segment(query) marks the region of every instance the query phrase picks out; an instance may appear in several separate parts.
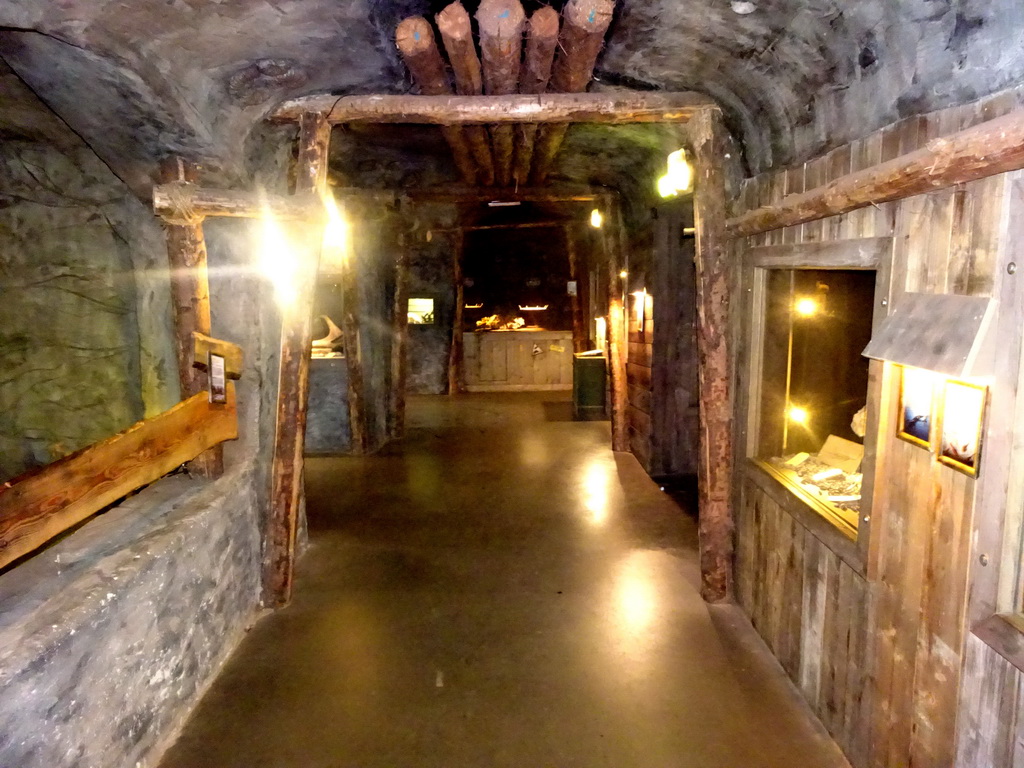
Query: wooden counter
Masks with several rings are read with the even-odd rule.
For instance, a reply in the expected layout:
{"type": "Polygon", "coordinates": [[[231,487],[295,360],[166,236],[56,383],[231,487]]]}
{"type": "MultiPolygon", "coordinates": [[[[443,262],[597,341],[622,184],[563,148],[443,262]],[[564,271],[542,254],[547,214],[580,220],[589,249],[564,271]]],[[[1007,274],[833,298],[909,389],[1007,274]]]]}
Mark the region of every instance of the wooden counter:
{"type": "Polygon", "coordinates": [[[572,387],[572,360],[573,348],[572,331],[519,330],[464,333],[464,383],[466,391],[473,392],[568,390],[572,387]]]}

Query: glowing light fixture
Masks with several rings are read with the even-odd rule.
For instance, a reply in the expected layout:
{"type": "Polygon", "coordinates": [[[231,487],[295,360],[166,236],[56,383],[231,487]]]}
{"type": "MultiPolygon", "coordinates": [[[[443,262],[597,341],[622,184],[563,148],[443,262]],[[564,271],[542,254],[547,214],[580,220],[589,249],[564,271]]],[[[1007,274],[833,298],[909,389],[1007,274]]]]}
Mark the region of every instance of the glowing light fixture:
{"type": "Polygon", "coordinates": [[[295,257],[282,228],[269,210],[265,210],[262,219],[262,237],[260,245],[260,264],[262,273],[274,286],[275,296],[282,309],[292,306],[297,298],[297,292],[295,268],[295,257]]]}
{"type": "Polygon", "coordinates": [[[591,211],[590,222],[591,226],[595,228],[601,228],[603,224],[603,217],[600,211],[596,208],[591,211]]]}
{"type": "Polygon", "coordinates": [[[685,150],[681,149],[668,154],[666,173],[658,179],[657,186],[659,195],[663,198],[670,198],[690,189],[692,182],[692,170],[686,159],[685,150]]]}
{"type": "Polygon", "coordinates": [[[541,305],[525,306],[519,305],[519,311],[542,311],[547,310],[549,305],[541,305]]]}
{"type": "Polygon", "coordinates": [[[342,215],[332,194],[324,192],[322,199],[327,216],[322,242],[320,268],[322,272],[338,272],[342,271],[351,243],[349,228],[347,223],[342,215]]]}
{"type": "Polygon", "coordinates": [[[622,279],[626,279],[628,276],[628,271],[624,270],[620,271],[619,276],[622,279]]]}
{"type": "Polygon", "coordinates": [[[595,318],[595,332],[597,347],[599,349],[604,349],[607,338],[607,321],[605,317],[601,316],[595,318]]]}
{"type": "Polygon", "coordinates": [[[483,306],[482,302],[477,304],[468,304],[464,305],[465,310],[466,309],[481,309],[483,306]]]}
{"type": "Polygon", "coordinates": [[[810,317],[815,315],[818,311],[818,303],[812,298],[805,297],[797,300],[794,306],[794,309],[797,314],[802,317],[810,317]]]}
{"type": "Polygon", "coordinates": [[[640,332],[644,332],[646,304],[648,295],[646,289],[631,292],[634,299],[635,322],[640,332]]]}
{"type": "Polygon", "coordinates": [[[804,408],[796,406],[790,406],[788,413],[788,417],[790,421],[800,424],[806,424],[809,419],[809,412],[804,408]]]}

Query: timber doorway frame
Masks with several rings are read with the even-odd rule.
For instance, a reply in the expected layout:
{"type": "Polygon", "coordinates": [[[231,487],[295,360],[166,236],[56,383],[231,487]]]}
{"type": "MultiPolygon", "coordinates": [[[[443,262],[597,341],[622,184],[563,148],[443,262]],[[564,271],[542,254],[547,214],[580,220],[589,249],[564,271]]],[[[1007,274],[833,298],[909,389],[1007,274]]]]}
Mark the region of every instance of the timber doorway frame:
{"type": "MultiPolygon", "coordinates": [[[[287,197],[208,189],[183,181],[154,187],[154,212],[170,221],[184,209],[198,216],[271,217],[305,222],[307,232],[326,219],[320,196],[326,193],[327,160],[332,125],[360,122],[454,125],[608,123],[673,123],[681,126],[680,139],[691,151],[694,161],[701,445],[698,466],[699,529],[702,595],[709,603],[730,600],[732,589],[732,395],[730,377],[728,302],[729,295],[727,213],[722,165],[729,152],[720,107],[707,97],[696,93],[634,92],[623,94],[584,93],[498,96],[313,96],[287,102],[272,113],[269,119],[298,123],[298,152],[295,194],[287,197]]],[[[312,323],[312,291],[318,271],[320,241],[310,237],[303,242],[296,257],[297,294],[310,300],[283,313],[270,501],[265,538],[261,601],[268,607],[282,607],[290,601],[293,586],[299,516],[303,505],[303,459],[312,323]]],[[[617,374],[625,392],[625,327],[617,328],[623,339],[617,351],[614,343],[611,305],[608,336],[612,344],[613,414],[615,410],[614,386],[617,374]]],[[[334,189],[334,200],[408,197],[414,201],[420,194],[334,189]]],[[[473,188],[439,193],[453,199],[505,196],[510,190],[473,188]]],[[[617,257],[609,260],[609,294],[621,289],[617,257]]],[[[624,419],[613,420],[613,450],[624,450],[624,419]]],[[[624,254],[626,244],[617,212],[615,240],[607,252],[624,254]]],[[[511,197],[521,199],[552,194],[543,188],[513,191],[511,197]]]]}

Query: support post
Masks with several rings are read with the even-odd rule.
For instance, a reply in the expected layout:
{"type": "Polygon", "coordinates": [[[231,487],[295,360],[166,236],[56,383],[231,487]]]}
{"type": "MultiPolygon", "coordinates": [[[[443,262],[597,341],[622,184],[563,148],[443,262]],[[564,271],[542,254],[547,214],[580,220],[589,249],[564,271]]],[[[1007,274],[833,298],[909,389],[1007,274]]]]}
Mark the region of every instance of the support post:
{"type": "Polygon", "coordinates": [[[580,267],[576,240],[572,225],[566,225],[563,229],[567,254],[570,280],[575,282],[576,290],[570,297],[571,310],[573,327],[573,346],[576,353],[583,352],[588,348],[587,329],[582,301],[583,295],[581,288],[584,280],[589,278],[580,267]]]}
{"type": "MultiPolygon", "coordinates": [[[[558,53],[555,59],[551,81],[551,89],[556,92],[571,93],[583,93],[592,78],[597,57],[604,43],[604,38],[612,19],[614,8],[614,0],[570,0],[563,9],[563,21],[559,38],[558,53]]],[[[545,126],[540,130],[531,175],[531,183],[541,184],[545,181],[568,130],[568,124],[545,126]]]]}
{"type": "Polygon", "coordinates": [[[463,256],[464,236],[460,230],[456,235],[456,242],[453,251],[453,276],[455,299],[452,334],[449,356],[448,375],[448,395],[455,395],[460,393],[463,380],[463,325],[464,303],[464,279],[462,263],[463,256]]]}
{"type": "MultiPolygon", "coordinates": [[[[348,378],[347,392],[351,445],[351,451],[355,454],[365,453],[368,447],[363,366],[360,341],[359,318],[359,291],[357,258],[358,250],[354,248],[344,263],[341,277],[342,305],[343,309],[340,325],[343,334],[344,348],[348,378]]],[[[363,240],[365,236],[356,236],[356,242],[363,240]]]]}
{"type": "MultiPolygon", "coordinates": [[[[206,374],[194,367],[193,332],[211,335],[211,318],[206,248],[201,215],[186,216],[179,210],[177,218],[165,215],[165,225],[175,326],[175,343],[179,370],[180,400],[186,400],[206,389],[206,374]]],[[[171,157],[160,163],[161,182],[192,186],[197,179],[197,169],[195,165],[177,157],[171,157]]],[[[217,445],[201,454],[188,463],[189,472],[206,478],[219,477],[223,472],[223,453],[221,445],[217,445]]]]}
{"type": "Polygon", "coordinates": [[[628,432],[626,423],[627,393],[626,362],[627,342],[624,298],[625,286],[622,274],[625,265],[624,256],[619,233],[614,231],[621,223],[618,216],[612,215],[613,210],[618,210],[607,197],[603,199],[606,220],[602,233],[602,239],[606,256],[608,283],[608,334],[612,447],[613,451],[624,452],[629,450],[628,432]]]}
{"type": "MultiPolygon", "coordinates": [[[[554,56],[558,41],[560,15],[550,6],[544,6],[533,13],[528,22],[523,66],[520,76],[519,90],[521,94],[543,94],[547,89],[550,81],[554,56]]],[[[516,125],[516,145],[513,178],[517,186],[528,185],[538,127],[534,122],[516,125]]]]}
{"type": "MultiPolygon", "coordinates": [[[[482,0],[476,15],[478,25],[483,68],[485,92],[489,95],[508,95],[516,93],[519,81],[525,13],[519,0],[482,0]]],[[[511,185],[514,147],[514,127],[510,125],[494,125],[489,128],[494,151],[496,185],[504,187],[511,185]]]]}
{"type": "MultiPolygon", "coordinates": [[[[312,338],[312,302],[319,265],[321,228],[307,224],[292,226],[296,246],[295,303],[283,308],[278,385],[277,416],[271,484],[270,515],[266,535],[263,587],[263,604],[269,607],[279,607],[289,603],[292,593],[298,524],[304,498],[303,479],[303,456],[309,385],[309,372],[312,338]]],[[[325,190],[330,132],[330,125],[322,115],[311,113],[300,117],[296,195],[311,194],[325,190]]]]}
{"type": "MultiPolygon", "coordinates": [[[[451,93],[443,59],[437,47],[432,28],[424,17],[414,16],[401,21],[396,31],[396,44],[417,85],[424,95],[445,95],[451,93]]],[[[472,185],[476,180],[477,174],[474,158],[473,145],[468,134],[472,130],[456,126],[443,126],[442,131],[453,153],[454,160],[464,181],[472,185]]]]}
{"type": "Polygon", "coordinates": [[[697,116],[688,129],[694,155],[695,169],[694,209],[696,236],[697,332],[699,366],[700,450],[698,462],[699,543],[703,599],[712,604],[731,599],[733,575],[733,519],[730,501],[733,469],[732,434],[732,395],[730,381],[730,336],[728,307],[730,288],[727,252],[725,187],[721,164],[728,151],[720,114],[708,111],[697,116]]]}
{"type": "Polygon", "coordinates": [[[393,311],[391,362],[392,380],[389,439],[400,439],[405,433],[405,401],[407,382],[409,266],[409,256],[403,239],[398,243],[402,249],[396,261],[395,289],[393,311]]]}

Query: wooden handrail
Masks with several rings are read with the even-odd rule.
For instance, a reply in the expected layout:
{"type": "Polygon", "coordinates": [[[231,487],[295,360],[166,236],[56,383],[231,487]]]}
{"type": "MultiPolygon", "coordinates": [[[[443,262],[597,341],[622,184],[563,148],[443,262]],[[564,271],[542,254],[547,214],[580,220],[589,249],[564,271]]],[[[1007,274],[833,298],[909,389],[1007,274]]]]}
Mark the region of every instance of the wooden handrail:
{"type": "Polygon", "coordinates": [[[233,382],[227,382],[228,403],[220,405],[211,404],[207,392],[199,393],[154,418],[139,422],[123,432],[12,480],[0,489],[0,568],[42,546],[61,533],[130,493],[156,480],[215,445],[238,437],[236,400],[233,382]]]}

